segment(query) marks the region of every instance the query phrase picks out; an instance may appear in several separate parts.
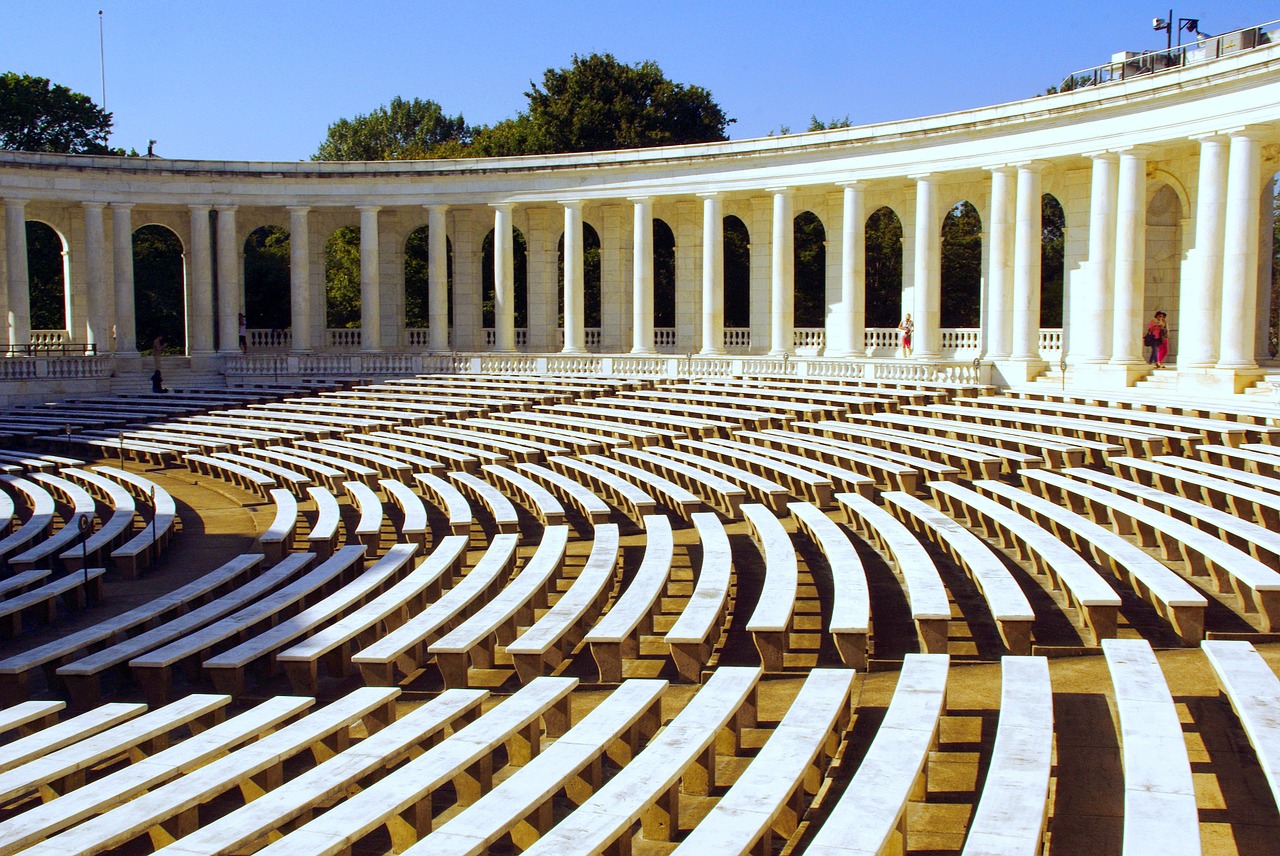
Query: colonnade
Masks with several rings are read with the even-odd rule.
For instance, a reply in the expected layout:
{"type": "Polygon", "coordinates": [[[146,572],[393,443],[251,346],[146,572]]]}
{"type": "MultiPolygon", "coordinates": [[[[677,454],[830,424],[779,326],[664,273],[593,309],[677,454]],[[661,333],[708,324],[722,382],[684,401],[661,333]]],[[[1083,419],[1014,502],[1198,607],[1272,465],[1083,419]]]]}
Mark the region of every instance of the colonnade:
{"type": "Polygon", "coordinates": [[[555,244],[563,233],[563,352],[585,352],[585,224],[605,218],[601,248],[608,351],[641,355],[655,353],[654,213],[674,224],[679,350],[713,356],[725,352],[724,222],[730,213],[750,225],[752,350],[778,357],[794,353],[796,213],[814,210],[826,229],[825,357],[866,358],[867,281],[866,226],[870,214],[888,206],[902,223],[902,312],[914,316],[914,361],[949,360],[942,329],[943,221],[961,200],[974,204],[982,223],[981,354],[1010,383],[1041,374],[1042,195],[1062,201],[1066,223],[1063,358],[1082,384],[1128,385],[1145,372],[1141,332],[1155,298],[1176,317],[1178,374],[1234,388],[1258,373],[1269,311],[1270,256],[1261,236],[1270,222],[1270,180],[1280,163],[1280,45],[1245,56],[1051,97],[871,129],[842,129],[789,138],[634,152],[531,157],[492,170],[483,162],[423,162],[354,170],[340,164],[218,164],[167,162],[164,170],[141,169],[130,160],[0,153],[0,192],[4,215],[4,306],[11,352],[31,341],[26,221],[57,221],[69,241],[76,319],[72,336],[99,351],[133,352],[136,332],[132,240],[135,226],[161,222],[183,233],[188,349],[193,358],[238,352],[238,315],[244,310],[243,228],[262,223],[289,228],[292,349],[303,353],[326,348],[321,238],[337,223],[360,226],[361,350],[375,354],[402,349],[403,298],[395,293],[395,238],[424,220],[429,229],[425,348],[439,352],[450,348],[449,241],[453,252],[455,347],[481,351],[481,237],[493,226],[493,351],[517,350],[514,226],[524,227],[538,293],[529,310],[530,348],[556,349],[555,244]],[[1174,195],[1155,269],[1147,222],[1157,187],[1174,195]],[[1110,104],[1123,91],[1129,113],[1119,122],[1110,104]],[[1154,299],[1150,279],[1164,277],[1154,299]]]}

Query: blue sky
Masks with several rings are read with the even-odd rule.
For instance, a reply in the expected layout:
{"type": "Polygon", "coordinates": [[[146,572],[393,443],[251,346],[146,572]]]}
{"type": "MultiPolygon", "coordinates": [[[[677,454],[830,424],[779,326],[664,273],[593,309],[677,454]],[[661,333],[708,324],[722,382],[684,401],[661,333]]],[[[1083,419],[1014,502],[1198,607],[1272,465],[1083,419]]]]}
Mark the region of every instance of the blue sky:
{"type": "MultiPolygon", "coordinates": [[[[0,69],[43,76],[101,100],[98,9],[104,12],[107,106],[116,119],[112,144],[145,152],[148,139],[157,139],[156,152],[167,157],[239,160],[306,160],[335,120],[368,112],[395,96],[429,98],[476,125],[515,115],[525,104],[524,92],[547,68],[568,66],[574,53],[609,52],[624,62],[655,60],[671,80],[705,86],[736,123],[728,129],[732,139],[762,136],[785,127],[804,131],[812,114],[826,120],[848,116],[857,124],[934,114],[1030,97],[1075,70],[1106,62],[1114,51],[1162,48],[1166,34],[1151,30],[1151,18],[1168,15],[1168,5],[1116,0],[897,2],[858,0],[783,3],[746,0],[725,4],[684,0],[449,3],[204,0],[99,0],[95,2],[6,0],[0,31],[0,69]]],[[[1200,17],[1202,30],[1213,34],[1280,18],[1280,3],[1249,0],[1207,0],[1195,8],[1173,9],[1177,17],[1200,17]]]]}

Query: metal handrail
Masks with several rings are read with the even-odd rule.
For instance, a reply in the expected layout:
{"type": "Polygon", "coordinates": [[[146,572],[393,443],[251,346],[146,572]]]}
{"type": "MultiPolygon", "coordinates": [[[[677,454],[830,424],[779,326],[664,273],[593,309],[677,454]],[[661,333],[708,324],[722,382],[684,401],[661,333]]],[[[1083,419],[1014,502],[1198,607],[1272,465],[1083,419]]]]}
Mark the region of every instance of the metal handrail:
{"type": "Polygon", "coordinates": [[[1189,63],[1206,61],[1268,45],[1280,41],[1280,19],[1200,39],[1167,49],[1137,53],[1121,61],[1113,61],[1074,72],[1063,79],[1057,91],[1064,92],[1087,86],[1093,86],[1141,75],[1152,74],[1183,67],[1189,63]],[[1202,56],[1197,55],[1202,51],[1207,52],[1202,56]]]}
{"type": "Polygon", "coordinates": [[[10,345],[0,346],[0,352],[5,356],[38,356],[61,355],[94,356],[98,354],[97,344],[75,343],[35,343],[23,345],[10,345]]]}

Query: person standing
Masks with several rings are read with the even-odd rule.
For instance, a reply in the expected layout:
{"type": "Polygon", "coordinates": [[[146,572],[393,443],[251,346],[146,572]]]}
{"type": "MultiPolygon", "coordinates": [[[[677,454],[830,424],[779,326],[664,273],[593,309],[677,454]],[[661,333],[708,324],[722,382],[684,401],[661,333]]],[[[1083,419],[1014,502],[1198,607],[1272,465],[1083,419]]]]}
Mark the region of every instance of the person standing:
{"type": "Polygon", "coordinates": [[[907,313],[898,328],[901,332],[901,344],[904,357],[910,357],[912,353],[913,341],[914,323],[910,313],[907,313]]]}
{"type": "Polygon", "coordinates": [[[162,367],[162,355],[166,344],[162,334],[157,334],[152,343],[151,350],[153,361],[155,371],[159,372],[162,367]]]}
{"type": "Polygon", "coordinates": [[[1167,316],[1164,311],[1157,311],[1147,326],[1143,339],[1143,344],[1148,348],[1147,363],[1158,368],[1164,368],[1164,360],[1167,356],[1168,350],[1168,339],[1167,316]]]}
{"type": "Polygon", "coordinates": [[[244,314],[240,312],[238,320],[238,326],[239,346],[242,353],[247,353],[247,322],[244,314]]]}

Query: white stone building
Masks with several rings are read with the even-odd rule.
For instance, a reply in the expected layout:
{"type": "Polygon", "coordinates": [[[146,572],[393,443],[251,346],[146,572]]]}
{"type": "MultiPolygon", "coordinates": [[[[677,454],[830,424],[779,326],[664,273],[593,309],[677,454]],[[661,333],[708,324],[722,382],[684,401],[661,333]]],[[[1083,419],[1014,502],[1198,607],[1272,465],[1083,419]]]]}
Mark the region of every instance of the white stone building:
{"type": "Polygon", "coordinates": [[[1227,50],[1221,38],[1187,52],[1183,66],[1150,73],[1138,60],[1100,69],[1099,83],[1044,97],[940,116],[782,137],[643,150],[485,160],[354,163],[246,163],[0,153],[0,199],[4,199],[0,297],[12,356],[0,366],[0,380],[102,376],[136,364],[133,231],[152,223],[173,231],[183,248],[187,354],[193,366],[234,374],[266,371],[375,373],[420,370],[444,353],[451,359],[545,358],[541,366],[653,367],[650,354],[685,355],[686,370],[749,357],[784,359],[815,374],[882,371],[1019,383],[1066,363],[1068,384],[1124,388],[1147,374],[1141,331],[1156,307],[1170,312],[1178,387],[1200,392],[1238,392],[1262,376],[1268,350],[1272,180],[1280,165],[1280,46],[1264,27],[1252,49],[1227,50]],[[243,247],[250,232],[270,224],[290,233],[290,330],[276,351],[255,331],[250,355],[239,353],[237,317],[244,307],[243,247]],[[913,354],[899,352],[897,331],[866,327],[864,233],[867,217],[886,206],[902,225],[902,309],[916,321],[913,354]],[[977,329],[946,328],[940,316],[943,217],[962,200],[974,205],[982,222],[981,324],[977,329]],[[31,331],[25,223],[43,221],[62,238],[67,289],[66,330],[31,331]],[[325,329],[324,243],[339,226],[360,226],[362,321],[358,331],[325,329]],[[804,211],[817,217],[825,234],[825,321],[819,329],[795,327],[793,221],[804,211]],[[1066,215],[1062,328],[1040,327],[1041,195],[1053,195],[1066,215]],[[749,239],[749,327],[725,329],[723,235],[728,216],[744,225],[749,239]],[[405,326],[405,242],[421,226],[429,226],[428,328],[405,326]],[[654,327],[654,220],[667,225],[674,241],[674,309],[669,326],[654,327]],[[586,328],[583,307],[584,223],[599,237],[600,327],[586,328]],[[516,329],[512,226],[525,240],[527,321],[516,329]],[[493,326],[483,325],[484,238],[492,229],[493,326]],[[87,357],[28,352],[35,342],[67,343],[87,357]],[[563,330],[559,327],[557,246],[563,238],[563,330]],[[452,329],[446,311],[446,246],[452,254],[452,329]]]}

